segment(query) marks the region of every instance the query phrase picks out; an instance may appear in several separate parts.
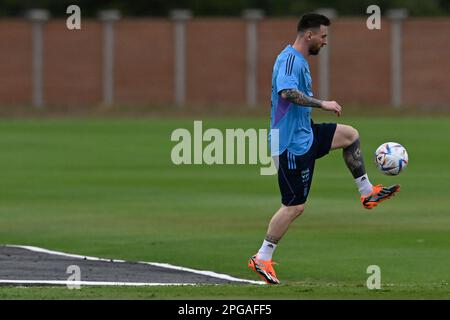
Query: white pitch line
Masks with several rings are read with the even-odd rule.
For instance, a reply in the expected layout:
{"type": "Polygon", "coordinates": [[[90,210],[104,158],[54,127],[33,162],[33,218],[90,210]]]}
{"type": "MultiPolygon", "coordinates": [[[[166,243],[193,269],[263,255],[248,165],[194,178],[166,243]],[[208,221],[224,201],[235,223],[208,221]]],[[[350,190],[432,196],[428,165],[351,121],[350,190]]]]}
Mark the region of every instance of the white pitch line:
{"type": "MultiPolygon", "coordinates": [[[[196,274],[203,275],[224,280],[254,284],[262,285],[266,282],[236,278],[229,275],[217,273],[212,271],[207,271],[199,270],[177,266],[165,263],[145,262],[140,261],[135,263],[145,264],[168,269],[190,272],[196,274]]],[[[74,254],[70,254],[62,252],[49,250],[43,248],[31,246],[10,245],[6,245],[6,247],[20,248],[35,252],[39,252],[48,254],[52,255],[56,255],[78,259],[88,260],[93,261],[100,261],[109,262],[124,263],[128,261],[123,260],[109,259],[94,257],[80,255],[74,254]]]]}
{"type": "Polygon", "coordinates": [[[47,280],[6,280],[0,279],[0,284],[30,284],[53,285],[64,285],[73,287],[78,285],[81,286],[186,286],[194,286],[199,285],[194,283],[151,283],[129,282],[116,282],[94,281],[81,281],[47,280]]]}

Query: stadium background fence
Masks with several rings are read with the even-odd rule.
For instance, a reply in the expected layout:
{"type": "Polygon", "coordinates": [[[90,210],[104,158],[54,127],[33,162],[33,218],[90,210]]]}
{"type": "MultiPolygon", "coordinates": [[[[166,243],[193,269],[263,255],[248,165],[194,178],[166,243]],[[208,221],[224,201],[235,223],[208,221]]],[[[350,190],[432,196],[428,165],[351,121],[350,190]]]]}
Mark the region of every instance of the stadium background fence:
{"type": "MultiPolygon", "coordinates": [[[[185,104],[253,106],[270,104],[271,71],[275,57],[284,47],[295,39],[298,18],[265,18],[259,11],[247,11],[242,18],[195,18],[185,11],[174,11],[169,18],[121,18],[113,12],[105,12],[102,19],[82,19],[81,30],[67,30],[65,19],[31,18],[27,19],[5,18],[0,21],[0,105],[33,105],[37,107],[45,105],[76,105],[121,104],[132,105],[171,104],[181,106],[185,104]]],[[[448,107],[450,98],[450,19],[445,17],[423,18],[402,17],[393,12],[382,19],[380,30],[369,30],[366,26],[366,17],[337,17],[333,19],[328,49],[316,59],[310,60],[314,91],[318,97],[335,99],[343,104],[376,105],[410,105],[428,107],[448,107]]]]}

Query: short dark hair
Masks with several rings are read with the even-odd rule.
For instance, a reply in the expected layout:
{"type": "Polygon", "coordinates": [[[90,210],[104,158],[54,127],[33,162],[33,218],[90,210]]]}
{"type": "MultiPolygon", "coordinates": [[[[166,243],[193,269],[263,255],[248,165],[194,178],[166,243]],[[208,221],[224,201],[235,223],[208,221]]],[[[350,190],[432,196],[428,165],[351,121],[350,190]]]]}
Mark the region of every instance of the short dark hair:
{"type": "Polygon", "coordinates": [[[297,32],[303,32],[309,29],[314,28],[319,28],[321,25],[328,26],[331,24],[330,20],[325,16],[320,14],[314,13],[307,13],[302,16],[298,24],[297,28],[297,32]]]}

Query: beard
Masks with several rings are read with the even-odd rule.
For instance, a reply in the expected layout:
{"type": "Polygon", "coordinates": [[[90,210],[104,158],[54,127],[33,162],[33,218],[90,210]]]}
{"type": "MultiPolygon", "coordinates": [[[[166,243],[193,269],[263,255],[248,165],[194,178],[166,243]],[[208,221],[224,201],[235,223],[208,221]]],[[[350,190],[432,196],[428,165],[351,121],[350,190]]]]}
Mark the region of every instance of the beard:
{"type": "Polygon", "coordinates": [[[321,48],[320,47],[318,48],[310,48],[309,50],[309,54],[312,55],[318,55],[321,48]]]}

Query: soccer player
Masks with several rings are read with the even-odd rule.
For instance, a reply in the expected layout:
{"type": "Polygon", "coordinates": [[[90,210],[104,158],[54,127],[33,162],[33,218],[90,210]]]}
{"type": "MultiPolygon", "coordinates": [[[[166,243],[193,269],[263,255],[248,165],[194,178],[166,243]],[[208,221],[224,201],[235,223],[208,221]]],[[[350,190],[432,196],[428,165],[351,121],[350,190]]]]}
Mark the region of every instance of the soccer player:
{"type": "Polygon", "coordinates": [[[324,101],[313,97],[311,77],[307,58],[318,54],[321,48],[327,44],[327,28],[331,21],[324,15],[310,13],[302,16],[297,28],[297,37],[293,45],[288,45],[278,56],[273,67],[272,84],[271,137],[273,138],[273,129],[278,129],[279,141],[278,151],[271,147],[271,153],[278,163],[278,180],[282,205],[271,219],[266,236],[257,254],[249,259],[248,266],[269,284],[280,284],[273,267],[272,256],[279,242],[292,222],[303,213],[310,188],[313,175],[315,160],[327,155],[330,150],[343,149],[343,158],[354,179],[360,194],[362,206],[367,209],[371,209],[383,201],[390,198],[401,189],[399,185],[384,187],[380,185],[372,185],[365,170],[363,156],[360,150],[359,132],[351,126],[333,123],[314,124],[310,115],[313,107],[333,112],[340,117],[343,108],[335,101],[324,101]]]}

